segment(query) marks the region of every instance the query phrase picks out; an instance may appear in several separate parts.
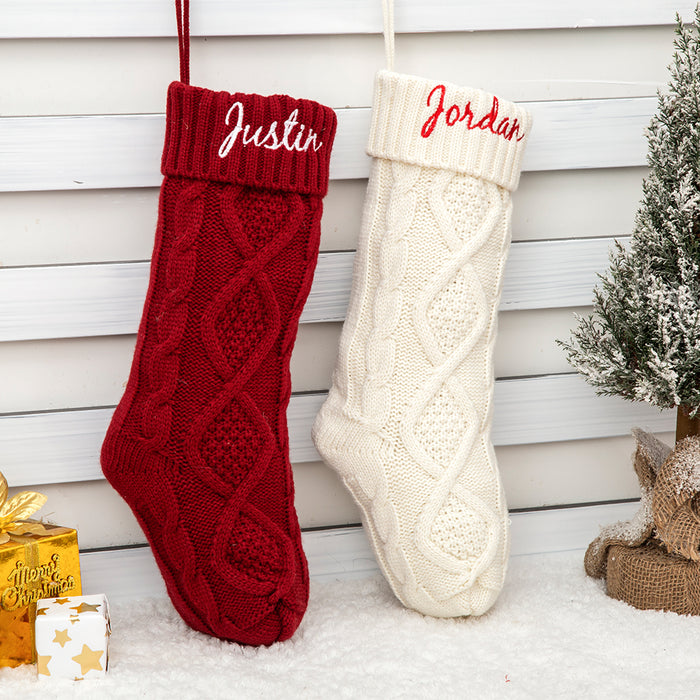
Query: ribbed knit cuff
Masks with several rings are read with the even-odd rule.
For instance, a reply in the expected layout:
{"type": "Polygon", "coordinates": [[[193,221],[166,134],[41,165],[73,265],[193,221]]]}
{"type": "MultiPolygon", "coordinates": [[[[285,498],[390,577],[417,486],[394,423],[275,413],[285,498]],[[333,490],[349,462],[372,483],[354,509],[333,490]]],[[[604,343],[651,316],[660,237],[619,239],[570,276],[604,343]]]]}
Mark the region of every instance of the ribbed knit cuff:
{"type": "Polygon", "coordinates": [[[218,92],[173,81],[168,92],[165,144],[162,159],[162,174],[311,194],[323,195],[327,192],[330,155],[336,128],[336,116],[333,110],[311,100],[295,99],[285,95],[264,96],[253,94],[218,92]]]}
{"type": "Polygon", "coordinates": [[[443,168],[486,179],[512,191],[517,188],[522,159],[531,125],[531,115],[522,107],[482,91],[383,70],[376,75],[371,128],[368,149],[369,155],[430,167],[443,168]]]}

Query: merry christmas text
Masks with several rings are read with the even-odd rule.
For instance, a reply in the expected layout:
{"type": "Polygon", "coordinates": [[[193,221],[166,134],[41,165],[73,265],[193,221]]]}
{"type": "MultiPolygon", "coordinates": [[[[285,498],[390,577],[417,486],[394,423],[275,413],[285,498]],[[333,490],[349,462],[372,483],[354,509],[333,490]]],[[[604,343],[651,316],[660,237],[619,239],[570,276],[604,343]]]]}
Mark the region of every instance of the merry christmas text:
{"type": "Polygon", "coordinates": [[[60,574],[60,554],[54,553],[48,563],[42,565],[31,567],[21,560],[17,560],[15,566],[7,578],[11,584],[0,593],[0,610],[11,611],[24,607],[43,598],[60,596],[67,591],[73,589],[76,584],[74,576],[69,575],[63,579],[60,574]]]}

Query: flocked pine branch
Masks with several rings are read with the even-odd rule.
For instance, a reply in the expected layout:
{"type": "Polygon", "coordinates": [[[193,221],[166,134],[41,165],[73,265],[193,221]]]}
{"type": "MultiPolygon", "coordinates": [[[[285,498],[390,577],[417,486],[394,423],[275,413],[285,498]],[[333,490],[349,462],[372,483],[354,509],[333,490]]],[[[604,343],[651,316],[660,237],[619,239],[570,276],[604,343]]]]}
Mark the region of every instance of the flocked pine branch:
{"type": "Polygon", "coordinates": [[[649,173],[643,184],[643,196],[628,249],[617,244],[610,254],[610,268],[594,291],[594,312],[587,317],[576,316],[578,325],[568,342],[558,343],[566,350],[568,362],[601,394],[615,395],[665,408],[682,405],[688,408],[691,415],[700,414],[700,9],[698,5],[694,24],[685,28],[677,15],[675,48],[668,91],[658,96],[658,109],[647,130],[649,173]]]}

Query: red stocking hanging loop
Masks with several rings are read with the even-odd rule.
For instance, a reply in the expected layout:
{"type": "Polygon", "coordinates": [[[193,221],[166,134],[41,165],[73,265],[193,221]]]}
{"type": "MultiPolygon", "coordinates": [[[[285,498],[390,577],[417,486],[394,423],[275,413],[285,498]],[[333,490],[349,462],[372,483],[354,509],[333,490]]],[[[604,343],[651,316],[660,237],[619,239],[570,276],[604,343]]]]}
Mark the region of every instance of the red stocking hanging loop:
{"type": "Polygon", "coordinates": [[[189,3],[189,0],[176,0],[176,4],[180,71],[180,81],[188,85],[190,81],[190,69],[189,65],[190,49],[189,3]]]}

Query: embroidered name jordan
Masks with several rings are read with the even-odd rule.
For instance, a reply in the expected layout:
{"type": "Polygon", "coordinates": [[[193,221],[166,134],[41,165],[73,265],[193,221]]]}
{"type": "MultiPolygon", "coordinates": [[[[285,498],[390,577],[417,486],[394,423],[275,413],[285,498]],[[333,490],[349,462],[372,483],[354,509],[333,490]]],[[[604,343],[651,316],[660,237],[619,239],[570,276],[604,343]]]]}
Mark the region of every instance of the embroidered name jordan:
{"type": "Polygon", "coordinates": [[[272,150],[283,148],[291,152],[306,152],[310,148],[314,151],[319,151],[323,144],[319,139],[319,135],[298,120],[298,109],[293,110],[283,123],[281,137],[278,133],[278,121],[273,121],[265,131],[266,126],[260,125],[253,131],[253,125],[244,123],[244,105],[237,100],[228,111],[225,118],[225,124],[233,127],[219,147],[218,154],[220,158],[225,158],[233,147],[240,135],[243,146],[252,145],[256,147],[272,150]]]}
{"type": "Polygon", "coordinates": [[[476,121],[477,117],[472,110],[471,102],[467,101],[462,110],[456,103],[445,108],[445,97],[446,89],[445,85],[437,85],[430,92],[427,99],[427,107],[434,107],[434,111],[423,124],[421,131],[421,136],[426,139],[432,134],[440,118],[444,115],[444,120],[447,126],[451,127],[460,122],[466,122],[465,126],[469,130],[479,129],[484,131],[488,131],[506,140],[519,142],[526,136],[517,118],[501,117],[499,122],[499,102],[497,97],[493,96],[491,110],[476,121]]]}

